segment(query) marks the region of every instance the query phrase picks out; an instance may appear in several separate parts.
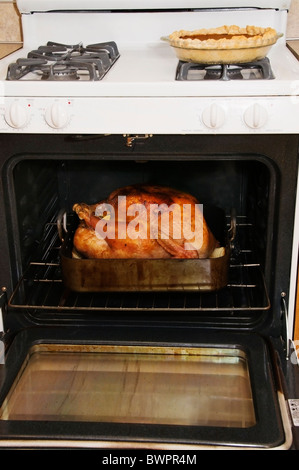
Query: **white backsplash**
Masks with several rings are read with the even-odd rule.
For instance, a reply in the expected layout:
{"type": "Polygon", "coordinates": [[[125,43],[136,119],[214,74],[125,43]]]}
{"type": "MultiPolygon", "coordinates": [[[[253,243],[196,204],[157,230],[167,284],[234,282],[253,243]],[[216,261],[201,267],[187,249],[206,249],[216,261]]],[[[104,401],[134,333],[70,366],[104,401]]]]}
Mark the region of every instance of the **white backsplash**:
{"type": "MultiPolygon", "coordinates": [[[[13,0],[0,0],[0,42],[17,42],[21,41],[22,37],[21,25],[19,15],[13,0]]],[[[287,34],[287,39],[299,39],[299,0],[292,0],[291,8],[289,14],[287,34]]]]}

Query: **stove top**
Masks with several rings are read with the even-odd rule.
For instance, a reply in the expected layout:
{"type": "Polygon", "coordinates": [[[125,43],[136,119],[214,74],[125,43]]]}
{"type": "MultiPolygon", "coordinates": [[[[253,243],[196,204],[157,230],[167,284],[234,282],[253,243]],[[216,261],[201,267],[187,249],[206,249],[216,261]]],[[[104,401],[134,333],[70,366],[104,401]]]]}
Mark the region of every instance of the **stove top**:
{"type": "MultiPolygon", "coordinates": [[[[85,47],[80,43],[73,45],[62,44],[48,41],[46,45],[40,46],[35,50],[30,51],[25,58],[21,57],[8,65],[6,80],[15,81],[25,79],[29,80],[66,81],[82,80],[93,81],[102,80],[120,55],[116,43],[112,41],[89,45],[85,47]]],[[[271,68],[270,59],[266,58],[248,63],[224,64],[200,64],[192,62],[184,62],[179,59],[174,79],[179,81],[206,80],[262,80],[275,79],[271,68]]],[[[156,70],[158,76],[160,70],[156,70]]]]}
{"type": "Polygon", "coordinates": [[[65,81],[72,80],[90,80],[92,81],[101,80],[119,57],[119,52],[116,43],[112,41],[89,45],[85,48],[82,43],[75,45],[67,45],[48,41],[45,46],[40,46],[37,50],[33,50],[28,53],[27,58],[19,58],[8,66],[7,76],[7,80],[19,80],[26,76],[33,80],[65,81]]]}
{"type": "MultiPolygon", "coordinates": [[[[45,2],[40,0],[17,0],[21,8],[24,41],[23,48],[0,60],[0,132],[46,133],[50,132],[104,134],[108,133],[127,134],[228,133],[291,133],[299,131],[299,62],[287,47],[285,38],[287,10],[274,8],[267,0],[264,7],[222,8],[197,10],[179,9],[142,11],[135,8],[124,10],[103,8],[107,0],[87,0],[90,7],[101,3],[103,10],[57,9],[59,1],[47,0],[46,4],[54,7],[44,12],[45,2]],[[282,34],[264,60],[249,64],[201,66],[197,64],[179,63],[175,51],[162,38],[179,29],[194,30],[202,27],[209,28],[225,24],[268,26],[282,34]]],[[[71,3],[63,0],[63,6],[71,3]]]]}

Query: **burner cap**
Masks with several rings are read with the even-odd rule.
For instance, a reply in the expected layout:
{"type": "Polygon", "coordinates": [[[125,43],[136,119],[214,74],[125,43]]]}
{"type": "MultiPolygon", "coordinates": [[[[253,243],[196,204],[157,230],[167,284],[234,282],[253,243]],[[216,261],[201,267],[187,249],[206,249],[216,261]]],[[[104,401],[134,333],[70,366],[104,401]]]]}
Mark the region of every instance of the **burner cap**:
{"type": "Polygon", "coordinates": [[[79,78],[76,68],[67,65],[55,64],[47,68],[42,71],[42,80],[59,81],[67,81],[80,79],[79,78]]]}
{"type": "Polygon", "coordinates": [[[207,66],[205,70],[206,71],[206,75],[204,77],[205,80],[222,79],[222,80],[237,79],[243,79],[242,72],[241,74],[242,69],[240,66],[236,65],[214,65],[210,66],[207,66]]]}

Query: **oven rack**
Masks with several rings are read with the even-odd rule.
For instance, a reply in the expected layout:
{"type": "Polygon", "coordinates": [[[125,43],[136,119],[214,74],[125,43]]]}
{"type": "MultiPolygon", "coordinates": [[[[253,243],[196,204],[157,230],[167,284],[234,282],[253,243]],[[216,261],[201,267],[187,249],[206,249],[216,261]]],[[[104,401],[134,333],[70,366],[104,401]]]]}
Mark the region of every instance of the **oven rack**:
{"type": "Polygon", "coordinates": [[[245,243],[252,244],[252,225],[246,221],[246,217],[238,216],[236,222],[237,235],[230,262],[228,285],[217,292],[181,291],[152,292],[104,293],[78,293],[72,292],[65,288],[62,280],[59,254],[61,243],[57,230],[56,222],[47,224],[44,240],[48,241],[42,249],[42,254],[39,260],[31,262],[18,283],[8,303],[9,307],[16,309],[67,312],[87,311],[104,312],[142,312],[146,311],[155,312],[217,312],[222,311],[231,313],[242,312],[264,311],[270,309],[270,303],[261,266],[255,259],[254,251],[251,247],[241,248],[245,243]]]}

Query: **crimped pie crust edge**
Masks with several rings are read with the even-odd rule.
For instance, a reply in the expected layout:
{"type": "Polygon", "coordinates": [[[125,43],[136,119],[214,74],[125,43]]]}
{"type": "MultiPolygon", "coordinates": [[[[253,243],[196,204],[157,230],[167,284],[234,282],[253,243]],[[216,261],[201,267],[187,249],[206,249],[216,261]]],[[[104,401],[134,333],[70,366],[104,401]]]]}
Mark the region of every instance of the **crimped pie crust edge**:
{"type": "Polygon", "coordinates": [[[274,44],[276,41],[278,36],[276,30],[270,27],[265,28],[261,27],[247,25],[246,27],[239,27],[235,25],[217,27],[217,28],[202,29],[191,31],[184,30],[176,31],[169,35],[170,44],[175,47],[194,49],[238,49],[264,46],[274,44]],[[201,36],[215,36],[219,35],[221,39],[214,38],[210,38],[203,40],[195,37],[200,35],[201,36]],[[233,36],[229,38],[223,37],[223,35],[233,36]],[[185,36],[189,36],[188,38],[184,39],[185,36]]]}

